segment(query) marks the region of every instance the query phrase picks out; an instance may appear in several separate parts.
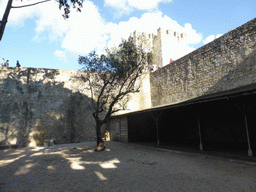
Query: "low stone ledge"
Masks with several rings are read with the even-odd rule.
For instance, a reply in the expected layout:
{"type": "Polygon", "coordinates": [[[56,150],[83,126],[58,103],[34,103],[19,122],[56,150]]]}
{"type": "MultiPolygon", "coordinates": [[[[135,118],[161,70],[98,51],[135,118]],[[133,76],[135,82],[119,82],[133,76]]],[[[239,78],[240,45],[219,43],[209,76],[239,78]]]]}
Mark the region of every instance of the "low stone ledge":
{"type": "Polygon", "coordinates": [[[54,139],[49,139],[51,140],[44,140],[44,146],[46,147],[50,146],[54,146],[54,139]]]}
{"type": "Polygon", "coordinates": [[[0,150],[7,149],[14,149],[19,148],[19,145],[0,145],[0,150]]]}

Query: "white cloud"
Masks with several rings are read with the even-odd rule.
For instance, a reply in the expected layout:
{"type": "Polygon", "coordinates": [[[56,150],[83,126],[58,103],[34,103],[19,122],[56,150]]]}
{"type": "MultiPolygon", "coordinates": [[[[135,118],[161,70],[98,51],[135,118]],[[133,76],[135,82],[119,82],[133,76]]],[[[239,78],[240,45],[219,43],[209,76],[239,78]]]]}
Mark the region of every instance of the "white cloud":
{"type": "MultiPolygon", "coordinates": [[[[28,6],[30,7],[18,8],[12,8],[10,11],[8,19],[8,25],[17,27],[21,27],[24,25],[24,21],[29,18],[33,18],[35,16],[39,16],[40,14],[40,6],[28,6]]],[[[8,0],[1,0],[0,3],[0,17],[2,18],[3,15],[5,11],[8,0]]],[[[12,6],[16,7],[17,6],[21,6],[31,4],[31,1],[23,0],[25,1],[13,1],[12,6]]],[[[43,4],[50,4],[47,2],[43,4]]],[[[33,1],[34,4],[37,1],[33,1]]]]}
{"type": "Polygon", "coordinates": [[[7,3],[7,0],[0,0],[0,19],[2,19],[3,15],[4,14],[7,3]]]}
{"type": "MultiPolygon", "coordinates": [[[[35,38],[33,39],[38,39],[41,33],[47,31],[51,39],[55,39],[55,38],[63,36],[66,31],[67,33],[68,29],[67,20],[63,19],[62,15],[65,11],[59,9],[58,3],[55,1],[50,1],[40,4],[38,4],[34,6],[25,7],[21,8],[12,8],[9,15],[8,20],[8,26],[18,27],[22,27],[24,25],[24,21],[27,19],[32,18],[37,18],[36,22],[37,26],[35,30],[37,34],[35,38]]],[[[14,7],[28,5],[34,3],[39,2],[39,0],[35,1],[23,0],[22,2],[20,1],[13,1],[12,7],[13,5],[14,7]]],[[[7,3],[8,0],[4,0],[0,1],[0,18],[2,13],[4,13],[7,3]]]]}
{"type": "Polygon", "coordinates": [[[181,42],[175,41],[171,43],[169,47],[167,46],[164,54],[167,55],[166,58],[170,56],[169,52],[171,52],[172,58],[176,60],[177,59],[187,54],[195,49],[189,46],[191,44],[195,44],[201,42],[201,34],[199,34],[192,28],[191,24],[188,23],[183,26],[179,25],[178,23],[167,16],[163,16],[161,12],[151,13],[147,13],[143,14],[141,18],[132,17],[128,21],[124,22],[114,23],[107,23],[103,20],[98,12],[98,9],[92,3],[88,3],[85,7],[88,9],[82,11],[71,17],[70,22],[70,31],[66,35],[63,40],[62,47],[63,48],[70,52],[78,54],[86,54],[92,50],[96,50],[101,53],[105,47],[112,47],[117,46],[121,43],[121,39],[127,39],[136,29],[140,32],[152,33],[157,34],[157,30],[160,26],[164,32],[168,29],[182,33],[186,33],[187,37],[181,42]]]}
{"type": "Polygon", "coordinates": [[[110,33],[110,39],[108,43],[108,47],[117,46],[121,42],[121,38],[127,39],[131,33],[132,33],[136,30],[140,31],[138,32],[154,33],[154,35],[157,35],[157,30],[160,26],[162,28],[162,32],[165,33],[167,29],[171,29],[174,32],[185,33],[188,35],[182,41],[178,41],[174,38],[168,38],[163,41],[168,41],[168,43],[161,44],[164,46],[163,54],[164,56],[163,60],[164,64],[167,64],[170,58],[176,60],[185,55],[195,50],[195,49],[189,46],[191,44],[195,44],[201,42],[202,37],[192,27],[189,23],[185,24],[184,27],[180,25],[169,17],[165,15],[164,17],[160,11],[155,13],[144,13],[140,19],[135,17],[130,18],[127,22],[121,22],[118,24],[111,23],[107,24],[108,28],[108,32],[110,33]]]}
{"type": "Polygon", "coordinates": [[[204,40],[203,41],[204,44],[208,44],[208,43],[213,41],[215,38],[215,37],[216,36],[212,35],[210,36],[209,36],[204,40]]]}
{"type": "Polygon", "coordinates": [[[224,34],[218,34],[217,36],[216,34],[216,39],[222,36],[224,34]]]}
{"type": "Polygon", "coordinates": [[[87,53],[93,50],[99,50],[103,49],[106,45],[106,39],[108,39],[107,35],[105,34],[106,32],[106,25],[100,15],[98,11],[97,7],[90,2],[86,1],[83,6],[82,12],[76,13],[71,14],[69,21],[70,30],[64,38],[62,45],[62,47],[72,52],[75,52],[81,54],[87,53]]]}
{"type": "Polygon", "coordinates": [[[161,0],[139,0],[141,1],[135,0],[128,0],[128,2],[130,6],[135,8],[139,10],[147,10],[156,9],[158,5],[159,2],[161,2],[161,0]]]}
{"type": "Polygon", "coordinates": [[[128,14],[133,11],[133,8],[130,6],[129,5],[127,1],[123,0],[105,0],[105,4],[103,5],[110,7],[111,7],[115,10],[114,13],[117,17],[121,16],[122,15],[128,14]]]}
{"type": "MultiPolygon", "coordinates": [[[[181,42],[176,41],[171,43],[171,47],[167,47],[165,53],[167,58],[171,54],[173,59],[177,59],[195,49],[188,45],[201,42],[201,34],[197,33],[192,27],[191,24],[187,23],[183,26],[160,12],[148,13],[143,14],[141,18],[131,17],[128,21],[116,23],[107,23],[100,15],[97,7],[91,1],[84,1],[82,10],[81,12],[71,11],[69,20],[64,20],[62,16],[63,11],[59,9],[58,4],[54,1],[52,1],[27,8],[17,9],[11,12],[9,20],[12,25],[16,25],[24,22],[26,18],[31,18],[36,16],[36,27],[35,29],[36,35],[34,39],[38,40],[46,38],[61,40],[63,51],[57,50],[55,51],[54,55],[66,61],[79,55],[84,55],[93,50],[101,52],[107,47],[118,46],[121,42],[121,38],[127,39],[131,33],[137,30],[141,32],[152,33],[157,34],[157,30],[160,26],[163,32],[168,29],[182,33],[186,33],[187,37],[181,42]],[[72,55],[72,57],[68,57],[68,55],[72,55]]],[[[155,8],[160,2],[170,2],[168,1],[152,0],[150,7],[145,1],[113,1],[108,0],[109,3],[115,4],[119,2],[121,7],[123,2],[129,3],[132,8],[143,9],[155,8]]]]}
{"type": "Polygon", "coordinates": [[[221,37],[223,34],[218,34],[218,36],[217,34],[215,39],[215,36],[216,35],[211,35],[209,36],[204,40],[203,41],[204,44],[207,44],[211,42],[217,38],[221,37]]]}
{"type": "Polygon", "coordinates": [[[173,31],[182,32],[187,34],[187,38],[185,40],[186,44],[195,44],[200,42],[201,40],[201,35],[195,32],[197,31],[193,29],[192,28],[191,24],[186,23],[184,27],[183,27],[169,17],[165,15],[163,17],[161,12],[157,12],[155,13],[147,13],[143,14],[141,18],[139,19],[135,17],[130,18],[127,22],[120,22],[119,24],[115,24],[111,23],[107,25],[109,29],[107,30],[111,33],[110,40],[108,46],[113,47],[111,46],[116,46],[121,42],[121,38],[127,39],[131,33],[137,30],[140,32],[152,33],[157,34],[157,30],[160,26],[163,30],[170,29],[173,31]]]}
{"type": "Polygon", "coordinates": [[[172,0],[105,0],[105,6],[107,6],[113,8],[116,12],[118,16],[120,16],[124,14],[128,14],[134,10],[136,9],[139,10],[145,10],[149,11],[158,9],[158,4],[161,3],[165,3],[172,2],[172,0]]]}
{"type": "Polygon", "coordinates": [[[51,2],[40,5],[38,9],[39,15],[40,15],[38,19],[36,21],[37,26],[35,30],[37,35],[36,35],[35,39],[39,39],[44,35],[42,35],[45,31],[49,32],[48,34],[49,36],[52,40],[57,38],[62,37],[67,33],[70,28],[68,21],[63,18],[62,15],[64,13],[63,10],[59,10],[58,3],[54,1],[51,1],[51,2]]]}
{"type": "Polygon", "coordinates": [[[60,58],[60,60],[62,60],[67,61],[66,52],[60,51],[61,50],[56,50],[54,53],[55,56],[60,58]]]}

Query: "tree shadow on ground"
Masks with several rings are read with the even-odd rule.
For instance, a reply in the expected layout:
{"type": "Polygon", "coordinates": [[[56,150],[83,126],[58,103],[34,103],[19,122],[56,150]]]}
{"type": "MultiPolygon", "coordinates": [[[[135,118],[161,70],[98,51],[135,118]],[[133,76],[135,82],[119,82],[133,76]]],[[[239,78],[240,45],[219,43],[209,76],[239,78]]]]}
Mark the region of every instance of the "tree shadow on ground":
{"type": "Polygon", "coordinates": [[[1,171],[0,182],[0,190],[15,191],[19,190],[26,191],[36,190],[41,191],[49,190],[49,186],[52,191],[60,191],[64,190],[73,191],[91,191],[95,187],[100,190],[104,190],[104,182],[108,182],[110,178],[105,175],[110,175],[115,172],[114,169],[117,169],[121,162],[112,154],[111,149],[107,149],[101,152],[95,152],[94,150],[96,143],[94,142],[88,142],[86,143],[57,145],[50,147],[34,147],[18,149],[9,149],[0,151],[0,167],[1,171]],[[85,181],[90,180],[91,182],[85,181]]]}
{"type": "Polygon", "coordinates": [[[12,149],[8,150],[0,151],[0,167],[1,171],[0,178],[0,186],[2,191],[161,191],[183,191],[189,188],[200,191],[201,187],[205,189],[214,187],[220,191],[228,188],[232,185],[238,185],[234,187],[240,191],[250,191],[249,188],[255,188],[254,176],[256,172],[255,167],[233,164],[229,161],[198,155],[169,152],[164,152],[139,146],[112,142],[106,142],[107,151],[97,152],[93,150],[96,142],[85,142],[87,143],[68,144],[58,145],[51,147],[43,148],[45,147],[25,148],[16,150],[12,149]],[[212,178],[216,184],[213,187],[212,178]]]}

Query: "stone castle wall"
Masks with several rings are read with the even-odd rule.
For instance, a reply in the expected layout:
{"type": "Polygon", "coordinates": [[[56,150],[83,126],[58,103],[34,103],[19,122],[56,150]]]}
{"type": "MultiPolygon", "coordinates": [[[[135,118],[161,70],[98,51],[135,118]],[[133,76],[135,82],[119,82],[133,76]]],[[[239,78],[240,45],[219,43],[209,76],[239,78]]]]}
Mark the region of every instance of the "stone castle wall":
{"type": "Polygon", "coordinates": [[[206,45],[162,68],[152,73],[150,79],[151,91],[152,107],[163,105],[172,104],[188,100],[200,96],[232,89],[254,83],[256,83],[256,18],[247,23],[231,31],[210,43],[206,45]]]}
{"type": "Polygon", "coordinates": [[[7,144],[28,144],[35,145],[39,143],[44,139],[49,139],[54,138],[56,143],[66,143],[88,141],[96,140],[94,120],[88,107],[90,101],[88,95],[80,90],[81,88],[71,77],[77,73],[77,71],[46,69],[20,68],[12,68],[0,67],[0,124],[1,142],[7,144]]]}
{"type": "Polygon", "coordinates": [[[151,100],[150,81],[150,72],[145,72],[138,80],[135,85],[138,86],[136,85],[140,84],[140,92],[132,94],[130,94],[130,98],[128,104],[127,103],[127,108],[126,110],[122,110],[114,114],[114,115],[118,115],[131,112],[137,111],[145,109],[151,108],[151,100]]]}
{"type": "MultiPolygon", "coordinates": [[[[44,139],[49,139],[54,138],[56,143],[66,143],[88,141],[96,140],[95,125],[90,106],[90,93],[85,88],[87,84],[79,84],[74,77],[81,72],[77,71],[25,68],[0,67],[0,143],[11,144],[18,144],[29,143],[32,145],[36,145],[44,139]]],[[[141,78],[141,92],[131,95],[131,99],[128,104],[128,109],[118,114],[136,111],[163,105],[168,105],[188,100],[200,96],[232,89],[251,84],[256,83],[256,18],[235,29],[206,45],[162,68],[152,73],[145,73],[141,78]]],[[[127,135],[126,118],[119,120],[116,118],[112,126],[110,126],[112,137],[118,140],[123,140],[127,135]]]]}
{"type": "MultiPolygon", "coordinates": [[[[42,143],[44,139],[49,139],[54,138],[56,143],[68,143],[90,141],[96,141],[95,123],[90,105],[90,91],[84,88],[89,85],[79,83],[74,77],[81,73],[80,71],[46,69],[24,68],[0,67],[0,144],[28,144],[32,146],[42,143]]],[[[149,83],[149,73],[146,73],[143,78],[142,91],[133,95],[126,112],[130,112],[134,110],[138,110],[151,107],[149,83]]],[[[105,124],[102,129],[104,135],[105,124]]]]}

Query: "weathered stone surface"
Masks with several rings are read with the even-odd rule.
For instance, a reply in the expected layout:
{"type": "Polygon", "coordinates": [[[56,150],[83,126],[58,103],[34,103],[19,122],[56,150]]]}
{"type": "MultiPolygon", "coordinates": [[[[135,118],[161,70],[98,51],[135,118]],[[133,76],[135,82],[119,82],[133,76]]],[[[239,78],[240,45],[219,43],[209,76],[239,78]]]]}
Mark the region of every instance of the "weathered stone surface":
{"type": "MultiPolygon", "coordinates": [[[[81,72],[76,71],[44,69],[0,67],[0,144],[38,145],[42,145],[45,139],[55,138],[55,144],[64,143],[90,141],[96,141],[95,124],[90,105],[90,92],[85,88],[89,86],[85,84],[79,84],[74,77],[81,72]]],[[[132,112],[162,105],[168,105],[187,100],[204,95],[228,90],[251,84],[256,83],[256,20],[255,18],[242,26],[225,34],[219,38],[172,63],[152,73],[145,73],[138,83],[141,83],[141,92],[131,95],[131,99],[127,105],[128,109],[117,114],[132,112]]],[[[103,134],[107,128],[110,132],[110,139],[128,143],[127,116],[122,116],[119,118],[114,118],[109,122],[108,126],[102,126],[103,134]]]]}
{"type": "Polygon", "coordinates": [[[219,38],[172,63],[152,73],[150,77],[151,95],[152,107],[163,105],[172,104],[208,94],[232,89],[254,83],[256,83],[256,18],[247,23],[225,34],[219,38]]]}
{"type": "Polygon", "coordinates": [[[113,141],[117,141],[127,143],[128,141],[128,133],[127,120],[127,116],[120,116],[122,117],[113,118],[110,120],[108,125],[110,132],[110,140],[113,141]]]}
{"type": "Polygon", "coordinates": [[[46,147],[50,146],[54,146],[54,139],[49,139],[51,140],[44,140],[44,146],[46,147]]]}
{"type": "MultiPolygon", "coordinates": [[[[96,141],[95,121],[92,115],[90,93],[88,89],[88,85],[84,83],[79,83],[74,77],[81,72],[77,71],[46,69],[0,67],[0,143],[5,144],[18,144],[23,146],[30,145],[30,146],[43,145],[43,141],[54,138],[56,144],[63,143],[68,143],[90,141],[96,141]]],[[[121,111],[118,113],[130,112],[151,107],[149,72],[141,77],[143,81],[140,93],[132,95],[126,111],[121,111]]],[[[105,124],[102,128],[103,137],[107,128],[105,124]]]]}
{"type": "MultiPolygon", "coordinates": [[[[163,105],[170,105],[205,95],[233,89],[239,87],[256,83],[256,18],[247,23],[225,34],[212,42],[177,60],[150,74],[151,107],[157,107],[163,105]]],[[[111,119],[109,125],[111,140],[124,142],[128,142],[128,134],[121,137],[120,133],[128,133],[127,124],[125,125],[127,116],[118,116],[111,119]]]]}
{"type": "Polygon", "coordinates": [[[56,143],[64,143],[88,141],[92,141],[96,140],[95,125],[89,106],[89,93],[84,89],[83,85],[78,84],[72,77],[78,73],[77,71],[46,69],[22,68],[12,68],[0,67],[0,125],[2,137],[2,143],[6,144],[35,145],[42,145],[44,140],[54,138],[56,143]]]}

